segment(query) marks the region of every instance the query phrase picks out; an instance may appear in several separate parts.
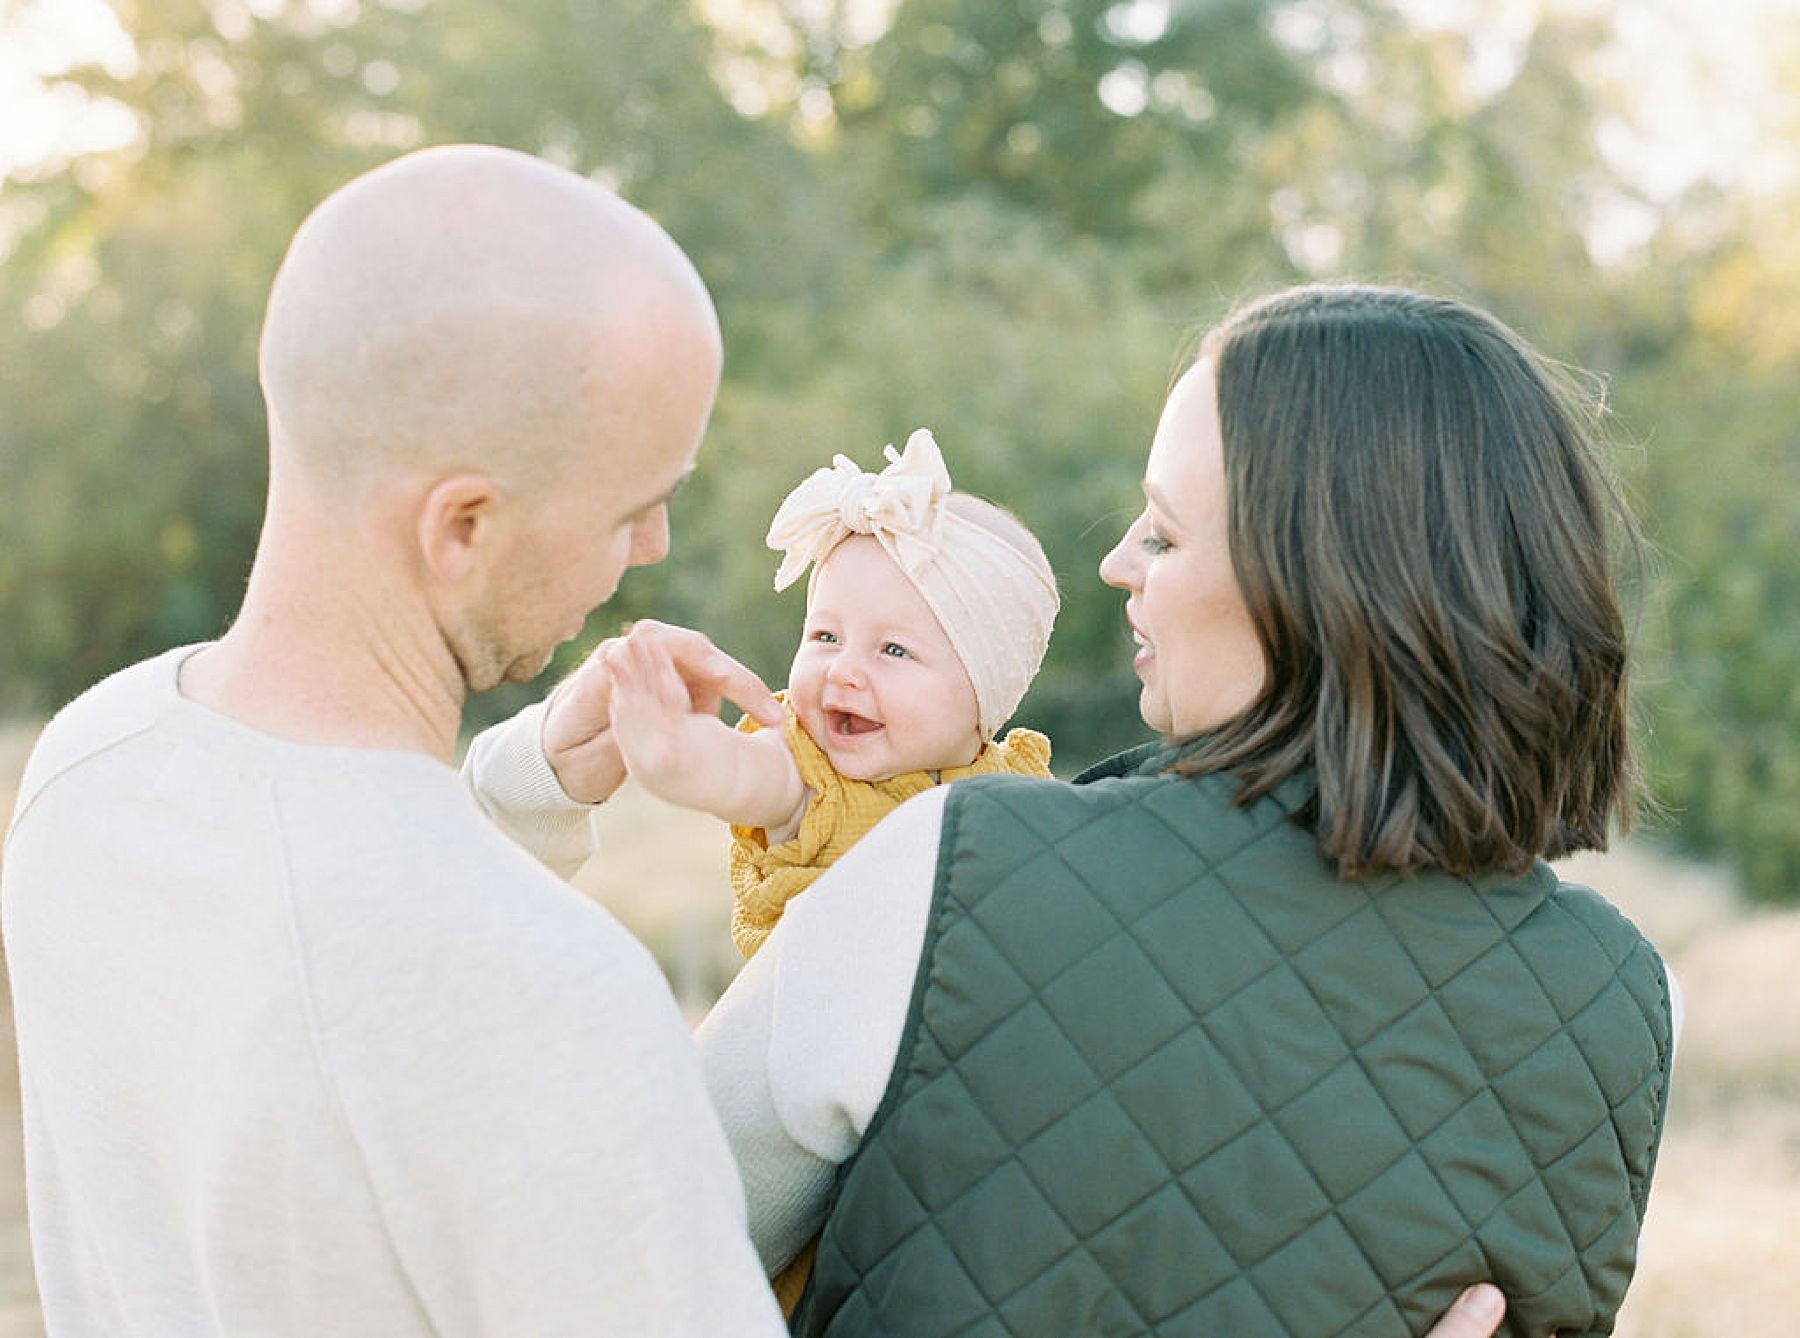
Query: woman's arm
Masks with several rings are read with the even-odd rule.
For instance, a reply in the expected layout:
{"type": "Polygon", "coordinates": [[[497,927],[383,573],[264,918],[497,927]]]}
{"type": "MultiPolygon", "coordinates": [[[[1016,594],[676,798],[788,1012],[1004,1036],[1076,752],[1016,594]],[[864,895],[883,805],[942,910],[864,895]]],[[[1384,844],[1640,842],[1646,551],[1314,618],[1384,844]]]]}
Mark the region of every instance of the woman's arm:
{"type": "Polygon", "coordinates": [[[785,1264],[821,1224],[835,1168],[856,1149],[886,1088],[899,1047],[930,909],[946,787],[936,787],[898,807],[787,907],[775,930],[697,1030],[708,1084],[744,1180],[752,1239],[771,1274],[785,1264]]]}

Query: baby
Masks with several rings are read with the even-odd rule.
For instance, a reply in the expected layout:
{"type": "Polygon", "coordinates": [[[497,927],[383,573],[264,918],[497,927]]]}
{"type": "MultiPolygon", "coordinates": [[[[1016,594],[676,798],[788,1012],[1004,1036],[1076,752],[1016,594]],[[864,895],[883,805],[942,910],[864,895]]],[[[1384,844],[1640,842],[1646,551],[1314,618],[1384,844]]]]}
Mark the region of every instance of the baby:
{"type": "MultiPolygon", "coordinates": [[[[784,728],[764,730],[748,715],[733,729],[714,716],[699,713],[672,662],[654,639],[628,636],[610,648],[613,730],[629,772],[644,788],[670,802],[710,812],[732,824],[733,941],[747,958],[760,949],[789,903],[901,801],[939,784],[993,772],[1049,777],[1050,741],[1027,728],[994,737],[1019,703],[1041,664],[1059,602],[1051,567],[1035,538],[1010,512],[955,491],[931,432],[919,429],[879,475],[865,472],[842,455],[803,481],[781,504],[766,541],[784,554],[774,586],[785,590],[811,565],[805,625],[784,694],[784,728]]],[[[783,1312],[791,1316],[809,1273],[816,1239],[772,1281],[783,1312]]]]}
{"type": "Polygon", "coordinates": [[[747,958],[761,946],[791,900],[895,806],[932,786],[983,773],[1049,776],[1049,740],[1025,728],[994,737],[1019,703],[1041,664],[1059,602],[1052,571],[1039,543],[1015,516],[986,501],[955,491],[931,432],[919,429],[879,475],[865,472],[843,455],[802,482],[782,503],[768,531],[768,546],[784,552],[774,587],[785,590],[811,565],[804,632],[789,675],[784,728],[763,730],[748,716],[735,729],[695,711],[674,665],[654,642],[628,636],[607,653],[614,677],[612,724],[630,774],[649,791],[672,803],[710,812],[732,824],[733,940],[747,958]]]}

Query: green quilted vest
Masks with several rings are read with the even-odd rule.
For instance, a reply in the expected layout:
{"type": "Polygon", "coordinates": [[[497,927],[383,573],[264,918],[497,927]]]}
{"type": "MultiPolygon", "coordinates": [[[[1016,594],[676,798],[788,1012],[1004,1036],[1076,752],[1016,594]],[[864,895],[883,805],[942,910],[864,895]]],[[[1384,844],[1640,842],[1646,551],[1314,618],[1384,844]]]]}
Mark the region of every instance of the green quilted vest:
{"type": "Polygon", "coordinates": [[[1337,880],[1319,859],[1312,836],[1289,820],[1295,790],[1235,808],[1229,779],[1157,776],[1158,759],[1140,749],[1074,786],[1006,777],[961,782],[948,797],[932,916],[893,1079],[858,1154],[844,1166],[794,1333],[842,1338],[1017,1338],[1150,1334],[1229,1338],[1409,1335],[1425,1331],[1466,1283],[1491,1278],[1509,1294],[1509,1334],[1608,1333],[1630,1277],[1666,1100],[1671,1040],[1666,976],[1652,946],[1604,900],[1537,867],[1522,877],[1337,880]]]}

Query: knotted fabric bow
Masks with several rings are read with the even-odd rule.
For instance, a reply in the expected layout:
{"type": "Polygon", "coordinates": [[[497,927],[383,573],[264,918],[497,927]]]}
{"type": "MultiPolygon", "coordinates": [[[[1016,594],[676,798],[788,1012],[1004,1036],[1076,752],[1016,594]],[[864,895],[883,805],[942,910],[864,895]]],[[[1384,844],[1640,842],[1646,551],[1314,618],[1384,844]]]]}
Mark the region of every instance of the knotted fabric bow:
{"type": "Polygon", "coordinates": [[[1059,603],[1053,574],[1035,545],[1028,552],[993,528],[944,504],[952,495],[951,479],[930,430],[913,431],[902,454],[886,446],[887,466],[878,474],[866,472],[842,454],[799,484],[779,506],[765,541],[784,555],[773,584],[784,590],[811,566],[808,600],[820,566],[838,545],[853,534],[873,536],[922,595],[951,642],[975,688],[982,738],[991,738],[1018,705],[1042,661],[1059,603]]]}

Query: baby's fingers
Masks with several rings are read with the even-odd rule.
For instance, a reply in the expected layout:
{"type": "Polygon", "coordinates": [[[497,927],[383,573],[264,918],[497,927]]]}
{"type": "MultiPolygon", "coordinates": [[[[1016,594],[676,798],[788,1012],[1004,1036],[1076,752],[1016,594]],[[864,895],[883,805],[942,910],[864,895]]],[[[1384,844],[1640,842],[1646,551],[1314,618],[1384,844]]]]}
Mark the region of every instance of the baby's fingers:
{"type": "Polygon", "coordinates": [[[629,641],[623,638],[613,638],[603,642],[595,650],[594,657],[600,661],[610,678],[614,702],[633,691],[641,691],[641,680],[629,641]]]}
{"type": "Polygon", "coordinates": [[[644,728],[661,723],[668,713],[662,699],[653,665],[647,662],[646,657],[627,641],[621,641],[608,648],[606,664],[612,675],[612,713],[614,728],[626,735],[639,734],[644,728]]]}
{"type": "Polygon", "coordinates": [[[642,688],[647,696],[653,698],[658,708],[672,716],[698,714],[688,687],[674,661],[663,646],[652,640],[634,644],[633,653],[642,688]]]}
{"type": "Polygon", "coordinates": [[[755,673],[718,648],[703,633],[646,619],[635,623],[628,639],[636,646],[652,644],[664,651],[684,682],[696,712],[717,713],[721,699],[730,701],[766,725],[780,725],[783,713],[780,705],[764,682],[755,673]]]}

